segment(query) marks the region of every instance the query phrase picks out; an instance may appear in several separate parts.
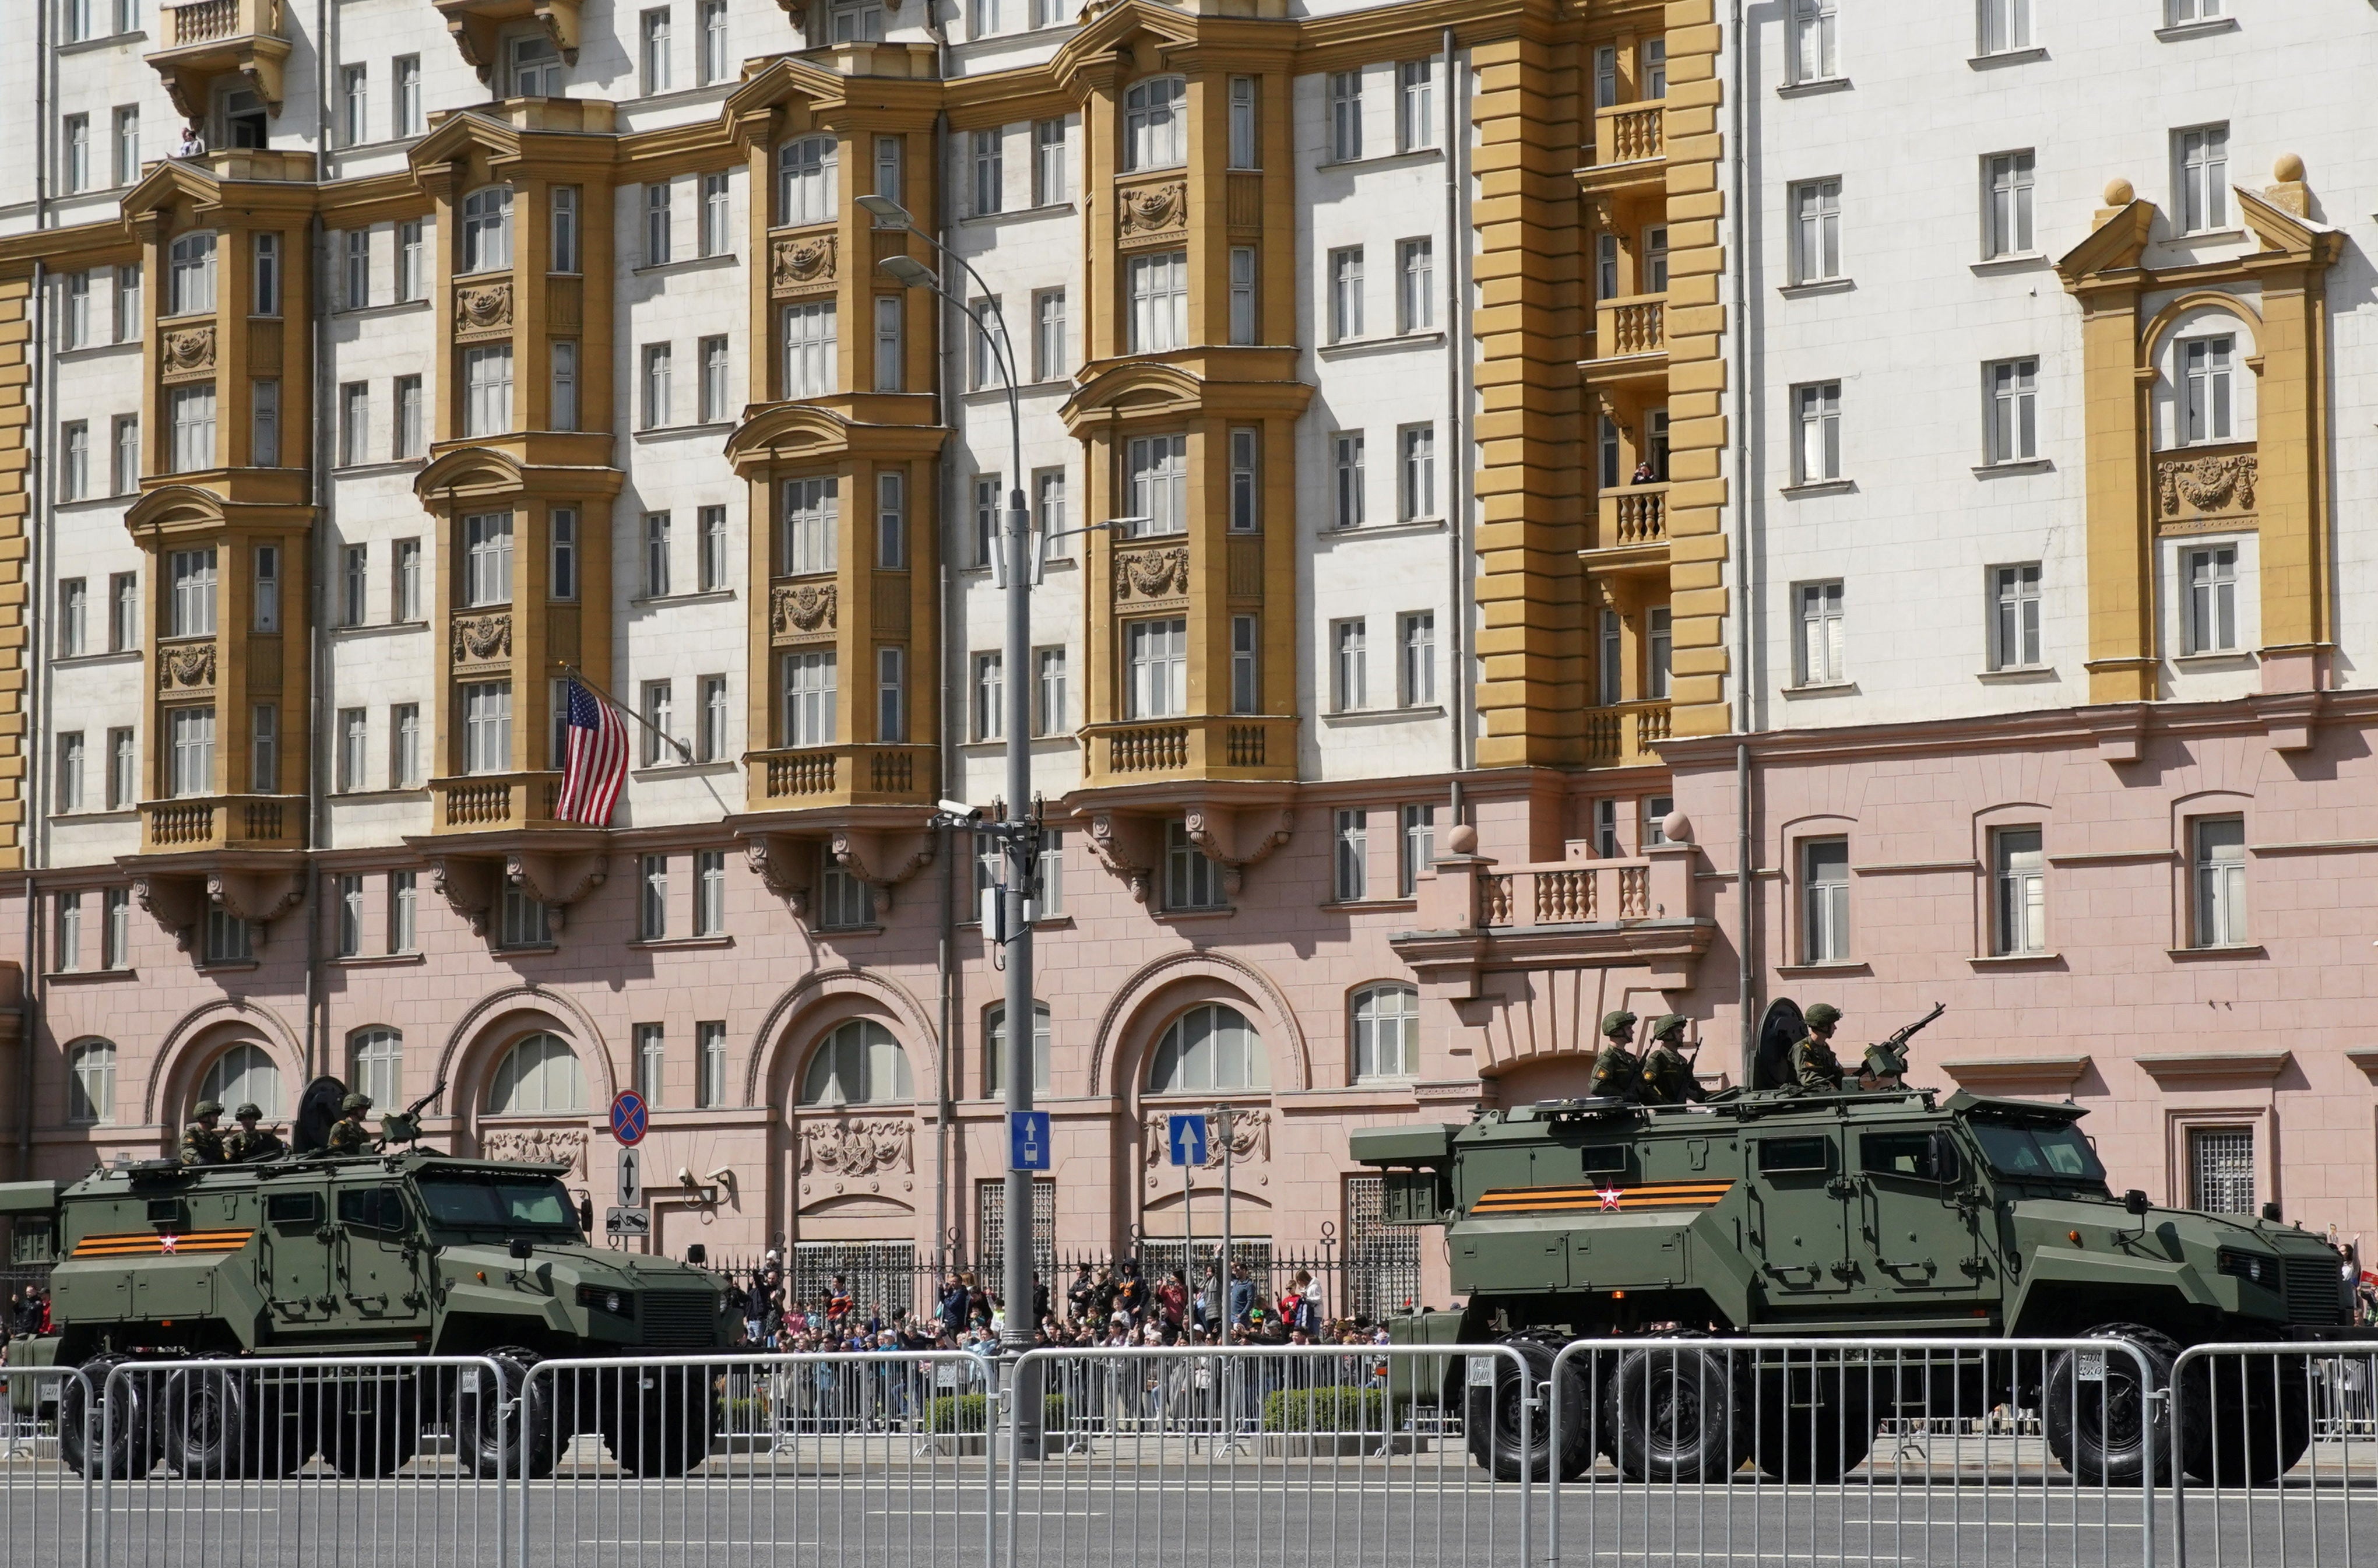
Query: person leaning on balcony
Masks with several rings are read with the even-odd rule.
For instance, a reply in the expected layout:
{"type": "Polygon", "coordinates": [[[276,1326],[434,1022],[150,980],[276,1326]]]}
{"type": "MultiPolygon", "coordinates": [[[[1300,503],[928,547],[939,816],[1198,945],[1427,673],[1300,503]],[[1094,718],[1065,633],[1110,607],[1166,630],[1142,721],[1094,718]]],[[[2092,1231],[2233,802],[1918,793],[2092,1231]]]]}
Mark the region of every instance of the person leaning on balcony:
{"type": "Polygon", "coordinates": [[[186,123],[174,149],[174,156],[178,159],[198,159],[206,156],[208,149],[197,123],[193,121],[186,123]]]}
{"type": "Polygon", "coordinates": [[[1804,1089],[1840,1091],[1844,1085],[1844,1071],[1829,1043],[1842,1016],[1840,1009],[1830,1003],[1818,1003],[1808,1008],[1804,1019],[1809,1032],[1792,1047],[1791,1061],[1795,1080],[1804,1089]]]}
{"type": "Polygon", "coordinates": [[[1630,1011],[1621,1010],[1609,1013],[1601,1021],[1601,1031],[1607,1042],[1595,1059],[1590,1091],[1593,1096],[1626,1097],[1636,1092],[1644,1064],[1632,1049],[1639,1017],[1630,1011]]]}
{"type": "Polygon", "coordinates": [[[1657,476],[1653,464],[1646,458],[1639,462],[1633,472],[1630,484],[1639,486],[1657,482],[1657,476]]]}
{"type": "Polygon", "coordinates": [[[1643,1059],[1639,1094],[1645,1104],[1678,1104],[1706,1100],[1708,1092],[1696,1077],[1691,1065],[1678,1048],[1689,1021],[1682,1015],[1672,1013],[1655,1019],[1651,1027],[1652,1044],[1643,1059]]]}

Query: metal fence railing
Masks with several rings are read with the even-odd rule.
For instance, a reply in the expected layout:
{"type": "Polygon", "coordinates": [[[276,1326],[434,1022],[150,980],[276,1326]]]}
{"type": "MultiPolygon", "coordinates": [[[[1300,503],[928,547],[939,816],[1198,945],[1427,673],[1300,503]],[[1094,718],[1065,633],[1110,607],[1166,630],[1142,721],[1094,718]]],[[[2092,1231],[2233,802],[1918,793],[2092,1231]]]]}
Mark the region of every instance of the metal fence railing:
{"type": "Polygon", "coordinates": [[[2168,1364],[2175,1407],[2172,1562],[2180,1563],[2354,1565],[2378,1560],[2378,1433],[2370,1419],[2370,1393],[2378,1377],[2378,1344],[2276,1343],[2156,1347],[2152,1352],[2168,1364]]]}

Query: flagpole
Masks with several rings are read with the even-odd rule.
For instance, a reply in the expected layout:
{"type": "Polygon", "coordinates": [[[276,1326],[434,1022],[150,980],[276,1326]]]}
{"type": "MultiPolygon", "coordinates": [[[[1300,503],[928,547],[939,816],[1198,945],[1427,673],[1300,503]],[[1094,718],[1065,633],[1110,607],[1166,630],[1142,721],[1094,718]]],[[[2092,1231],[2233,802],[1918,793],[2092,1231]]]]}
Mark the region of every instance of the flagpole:
{"type": "Polygon", "coordinates": [[[690,763],[694,760],[689,746],[652,724],[566,661],[556,660],[556,667],[562,669],[607,705],[646,730],[672,750],[681,761],[690,763]]]}

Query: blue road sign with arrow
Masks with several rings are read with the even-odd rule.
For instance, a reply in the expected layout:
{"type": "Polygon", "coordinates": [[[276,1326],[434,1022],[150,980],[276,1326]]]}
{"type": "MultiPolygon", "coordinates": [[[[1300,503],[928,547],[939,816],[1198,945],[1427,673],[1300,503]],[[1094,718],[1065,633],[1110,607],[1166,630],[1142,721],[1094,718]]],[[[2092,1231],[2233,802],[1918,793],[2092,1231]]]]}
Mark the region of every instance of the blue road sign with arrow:
{"type": "Polygon", "coordinates": [[[1011,1158],[1009,1169],[1015,1171],[1045,1171],[1051,1169],[1051,1115],[1044,1111],[1010,1112],[1011,1158]]]}
{"type": "Polygon", "coordinates": [[[1178,1166],[1204,1166],[1207,1156],[1207,1119],[1203,1114],[1176,1115],[1169,1116],[1168,1145],[1170,1153],[1169,1164],[1178,1166]]]}

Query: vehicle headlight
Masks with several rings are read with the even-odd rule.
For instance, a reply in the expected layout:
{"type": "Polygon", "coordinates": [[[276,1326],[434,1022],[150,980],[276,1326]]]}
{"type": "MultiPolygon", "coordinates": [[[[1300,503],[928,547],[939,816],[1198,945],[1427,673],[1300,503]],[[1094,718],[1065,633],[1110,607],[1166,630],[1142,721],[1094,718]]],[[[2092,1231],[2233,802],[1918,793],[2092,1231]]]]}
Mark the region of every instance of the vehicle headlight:
{"type": "Polygon", "coordinates": [[[2266,1288],[2275,1288],[2278,1272],[2276,1260],[2260,1255],[2224,1248],[2218,1252],[2217,1268],[2220,1273],[2240,1278],[2266,1288]]]}
{"type": "Polygon", "coordinates": [[[592,1285],[582,1285],[577,1287],[576,1299],[579,1305],[598,1309],[616,1315],[624,1315],[630,1310],[631,1297],[617,1289],[592,1285]]]}

